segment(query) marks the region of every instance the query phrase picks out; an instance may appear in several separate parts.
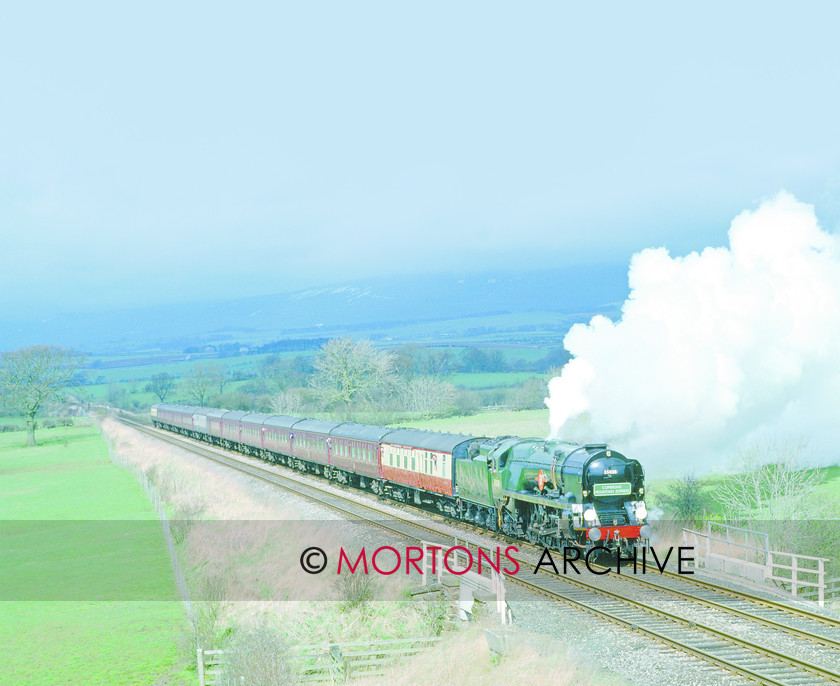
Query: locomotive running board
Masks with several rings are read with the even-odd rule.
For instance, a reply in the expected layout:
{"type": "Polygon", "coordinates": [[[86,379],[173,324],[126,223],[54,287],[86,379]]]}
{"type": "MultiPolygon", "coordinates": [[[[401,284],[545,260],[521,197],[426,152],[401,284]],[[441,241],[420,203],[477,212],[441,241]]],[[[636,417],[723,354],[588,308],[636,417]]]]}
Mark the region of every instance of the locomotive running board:
{"type": "Polygon", "coordinates": [[[546,505],[558,509],[571,509],[571,504],[569,503],[557,500],[553,500],[545,497],[535,496],[528,493],[507,490],[503,490],[503,496],[506,497],[541,505],[546,505]]]}

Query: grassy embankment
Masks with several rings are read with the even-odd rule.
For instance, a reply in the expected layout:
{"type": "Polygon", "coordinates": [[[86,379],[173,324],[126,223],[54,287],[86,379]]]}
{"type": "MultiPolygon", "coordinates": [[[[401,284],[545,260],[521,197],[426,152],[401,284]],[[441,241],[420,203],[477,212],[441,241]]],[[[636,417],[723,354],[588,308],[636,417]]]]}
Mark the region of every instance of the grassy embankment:
{"type": "Polygon", "coordinates": [[[106,445],[92,425],[78,426],[37,431],[38,447],[24,448],[24,433],[0,434],[0,519],[6,532],[0,570],[5,589],[0,594],[0,682],[16,684],[148,684],[168,675],[169,683],[189,683],[172,672],[177,659],[177,638],[184,626],[183,607],[179,601],[130,600],[142,597],[175,597],[173,576],[157,516],[134,478],[110,462],[106,445]],[[119,600],[95,600],[108,593],[119,600]],[[104,579],[117,579],[107,589],[103,588],[104,579]],[[134,524],[114,524],[118,520],[128,520],[134,524]]]}

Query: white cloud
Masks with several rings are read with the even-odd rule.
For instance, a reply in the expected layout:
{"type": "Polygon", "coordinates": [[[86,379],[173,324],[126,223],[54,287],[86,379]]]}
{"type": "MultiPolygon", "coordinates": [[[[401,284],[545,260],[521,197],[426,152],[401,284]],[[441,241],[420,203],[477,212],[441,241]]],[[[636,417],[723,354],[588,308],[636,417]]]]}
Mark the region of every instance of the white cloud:
{"type": "Polygon", "coordinates": [[[783,192],[754,211],[743,212],[731,223],[728,248],[710,248],[681,257],[671,257],[665,249],[647,249],[633,256],[629,272],[631,293],[616,324],[599,316],[586,325],[575,325],[563,342],[574,358],[550,384],[551,436],[577,440],[610,440],[647,465],[672,474],[723,466],[746,439],[769,431],[809,436],[818,460],[831,463],[839,457],[833,450],[840,371],[840,253],[837,237],[820,229],[812,207],[783,192]]]}

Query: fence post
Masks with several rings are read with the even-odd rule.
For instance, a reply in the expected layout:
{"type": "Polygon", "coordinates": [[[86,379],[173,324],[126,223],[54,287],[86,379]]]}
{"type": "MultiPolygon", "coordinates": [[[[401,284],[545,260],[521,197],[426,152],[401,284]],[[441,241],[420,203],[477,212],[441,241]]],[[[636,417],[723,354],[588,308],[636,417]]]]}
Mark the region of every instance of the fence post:
{"type": "Polygon", "coordinates": [[[797,559],[796,555],[791,555],[792,565],[791,563],[792,581],[792,594],[795,598],[797,595],[797,578],[798,568],[797,559]]]}
{"type": "Polygon", "coordinates": [[[203,648],[197,648],[197,668],[198,672],[199,686],[206,686],[205,678],[204,653],[203,648]]]}
{"type": "MultiPolygon", "coordinates": [[[[329,652],[333,660],[333,664],[337,669],[343,680],[346,680],[347,674],[346,664],[341,653],[340,645],[332,644],[329,647],[329,652]]],[[[333,669],[331,666],[330,672],[332,677],[333,669]]]]}
{"type": "Polygon", "coordinates": [[[818,603],[820,607],[824,607],[825,578],[824,580],[824,563],[822,559],[819,559],[818,562],[818,603]]]}

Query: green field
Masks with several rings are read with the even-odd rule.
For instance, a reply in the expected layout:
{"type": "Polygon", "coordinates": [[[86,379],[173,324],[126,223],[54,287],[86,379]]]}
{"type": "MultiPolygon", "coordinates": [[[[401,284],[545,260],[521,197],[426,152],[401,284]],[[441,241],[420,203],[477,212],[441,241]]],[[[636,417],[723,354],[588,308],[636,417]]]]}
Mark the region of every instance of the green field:
{"type": "Polygon", "coordinates": [[[535,372],[483,372],[479,373],[456,373],[451,375],[448,379],[451,383],[458,387],[462,387],[472,389],[484,389],[504,387],[510,387],[522,382],[530,378],[542,378],[545,376],[535,372]]]}
{"type": "Polygon", "coordinates": [[[151,597],[175,597],[173,576],[157,516],[134,478],[110,462],[105,443],[91,425],[37,431],[38,447],[24,448],[24,433],[0,434],[0,519],[4,533],[4,552],[0,567],[5,589],[0,594],[0,682],[12,684],[150,684],[163,677],[171,683],[190,683],[184,675],[171,673],[178,660],[178,637],[185,623],[181,602],[144,600],[151,597]],[[107,596],[116,600],[95,600],[107,596]]]}
{"type": "Polygon", "coordinates": [[[403,426],[443,432],[466,433],[482,436],[514,435],[524,437],[547,437],[549,430],[549,410],[532,410],[497,412],[488,412],[466,417],[459,416],[441,419],[424,420],[407,423],[403,426]]]}

